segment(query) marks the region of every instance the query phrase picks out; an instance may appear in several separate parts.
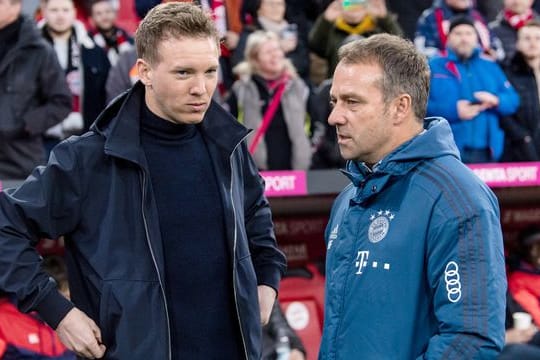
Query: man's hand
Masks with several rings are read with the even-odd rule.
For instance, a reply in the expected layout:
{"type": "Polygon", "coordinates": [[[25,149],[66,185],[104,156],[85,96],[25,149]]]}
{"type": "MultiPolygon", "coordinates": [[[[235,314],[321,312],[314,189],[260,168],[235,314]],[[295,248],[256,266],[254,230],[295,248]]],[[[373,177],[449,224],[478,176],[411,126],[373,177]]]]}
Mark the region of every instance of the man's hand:
{"type": "Polygon", "coordinates": [[[513,344],[518,343],[516,344],[526,343],[530,341],[535,334],[536,334],[537,330],[532,324],[528,329],[521,329],[511,328],[506,331],[505,342],[508,344],[513,344]]]}
{"type": "Polygon", "coordinates": [[[81,311],[73,307],[59,324],[56,330],[58,336],[61,341],[66,347],[74,352],[79,356],[91,359],[102,358],[105,352],[106,348],[102,343],[101,334],[100,330],[97,326],[94,321],[81,311]]]}
{"type": "Polygon", "coordinates": [[[477,116],[481,112],[485,110],[485,105],[481,104],[474,104],[467,100],[457,100],[457,109],[458,117],[462,120],[470,120],[477,116]]]}
{"type": "Polygon", "coordinates": [[[474,97],[485,106],[486,109],[489,108],[495,107],[499,105],[499,98],[495,95],[489,92],[485,91],[478,91],[473,93],[474,97]]]}
{"type": "Polygon", "coordinates": [[[266,285],[258,285],[258,297],[260,309],[261,324],[265,325],[268,323],[277,294],[275,290],[271,287],[266,285]]]}
{"type": "Polygon", "coordinates": [[[303,353],[300,351],[296,349],[291,349],[290,355],[289,356],[289,360],[304,360],[306,359],[303,353]]]}
{"type": "Polygon", "coordinates": [[[326,9],[324,12],[324,17],[328,22],[332,22],[332,23],[342,14],[343,10],[340,1],[336,0],[331,3],[330,4],[326,9]]]}
{"type": "Polygon", "coordinates": [[[239,34],[235,32],[231,31],[227,31],[225,38],[225,43],[226,47],[230,50],[234,50],[237,46],[239,41],[239,34]]]}

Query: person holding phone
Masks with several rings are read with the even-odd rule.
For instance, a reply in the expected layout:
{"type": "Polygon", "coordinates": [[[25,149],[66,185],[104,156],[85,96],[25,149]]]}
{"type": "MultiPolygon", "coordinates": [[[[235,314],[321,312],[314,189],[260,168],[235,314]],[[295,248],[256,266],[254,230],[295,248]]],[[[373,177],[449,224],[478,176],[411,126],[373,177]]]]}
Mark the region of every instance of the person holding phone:
{"type": "Polygon", "coordinates": [[[427,112],[429,116],[443,116],[449,121],[463,162],[470,163],[491,162],[498,161],[502,156],[504,145],[504,133],[499,124],[500,118],[514,113],[518,108],[520,100],[516,92],[497,63],[483,56],[473,18],[461,15],[452,19],[449,26],[446,52],[430,60],[431,76],[431,86],[427,112]]]}
{"type": "Polygon", "coordinates": [[[380,33],[387,33],[397,35],[402,35],[402,31],[397,21],[396,16],[388,11],[385,0],[335,0],[326,9],[317,19],[309,34],[309,47],[314,53],[328,61],[327,77],[331,78],[338,61],[337,51],[344,44],[350,41],[380,33]]]}

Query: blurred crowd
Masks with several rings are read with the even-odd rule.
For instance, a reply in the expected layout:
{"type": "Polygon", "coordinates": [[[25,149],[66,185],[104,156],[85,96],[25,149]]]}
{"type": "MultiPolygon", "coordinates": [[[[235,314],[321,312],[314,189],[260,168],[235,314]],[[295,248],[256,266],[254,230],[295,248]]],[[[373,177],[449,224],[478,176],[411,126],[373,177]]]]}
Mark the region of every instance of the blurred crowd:
{"type": "MultiPolygon", "coordinates": [[[[261,170],[319,169],[343,167],[334,130],[327,123],[330,108],[329,95],[340,46],[353,40],[384,32],[408,37],[429,59],[432,74],[428,116],[442,116],[449,121],[464,162],[537,161],[540,157],[540,137],[539,122],[540,104],[537,77],[540,67],[540,42],[539,1],[523,0],[476,1],[470,0],[423,0],[404,2],[388,0],[204,0],[195,2],[211,13],[222,38],[218,89],[213,97],[253,131],[248,138],[249,149],[261,170]]],[[[112,99],[130,88],[139,79],[135,65],[137,56],[132,34],[117,25],[119,0],[0,0],[0,105],[3,115],[0,121],[0,179],[24,179],[35,166],[44,162],[53,146],[69,136],[83,134],[112,99]]],[[[134,0],[134,21],[144,16],[160,0],[134,0]]]]}
{"type": "MultiPolygon", "coordinates": [[[[540,0],[410,0],[201,0],[196,2],[211,13],[222,38],[218,89],[213,97],[253,132],[247,137],[248,146],[260,170],[300,170],[343,167],[334,129],[329,126],[331,79],[338,60],[338,50],[343,44],[379,33],[390,33],[408,38],[428,57],[431,70],[428,116],[442,116],[449,121],[463,162],[540,161],[540,0]]],[[[138,80],[136,63],[137,55],[132,33],[117,26],[119,0],[0,0],[0,179],[24,179],[36,165],[44,163],[53,146],[72,135],[84,134],[112,99],[130,89],[138,80]]],[[[510,265],[509,313],[523,312],[532,314],[532,326],[516,328],[510,315],[505,353],[506,358],[540,358],[540,338],[533,324],[540,325],[539,286],[540,229],[528,229],[520,239],[524,251],[510,265]]],[[[160,0],[134,0],[133,6],[140,20],[160,0]]],[[[65,349],[53,338],[50,344],[61,355],[65,349]]],[[[0,306],[11,307],[7,300],[0,300],[0,306]]],[[[29,322],[39,327],[39,320],[31,318],[29,322]]],[[[0,354],[8,348],[0,342],[0,354]]]]}

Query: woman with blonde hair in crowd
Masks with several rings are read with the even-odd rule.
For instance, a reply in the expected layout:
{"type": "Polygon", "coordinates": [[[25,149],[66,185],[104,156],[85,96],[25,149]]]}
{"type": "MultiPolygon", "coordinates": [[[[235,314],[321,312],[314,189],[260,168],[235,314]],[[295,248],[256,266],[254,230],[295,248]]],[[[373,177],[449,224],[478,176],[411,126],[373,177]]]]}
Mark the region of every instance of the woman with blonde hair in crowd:
{"type": "Polygon", "coordinates": [[[291,62],[285,56],[280,46],[278,37],[273,32],[257,31],[248,36],[245,52],[245,60],[236,66],[233,71],[240,77],[234,84],[229,98],[227,102],[232,114],[236,116],[245,126],[254,130],[247,138],[249,148],[260,170],[275,170],[308,169],[311,161],[311,150],[306,130],[307,107],[309,94],[309,89],[298,76],[291,62]]]}

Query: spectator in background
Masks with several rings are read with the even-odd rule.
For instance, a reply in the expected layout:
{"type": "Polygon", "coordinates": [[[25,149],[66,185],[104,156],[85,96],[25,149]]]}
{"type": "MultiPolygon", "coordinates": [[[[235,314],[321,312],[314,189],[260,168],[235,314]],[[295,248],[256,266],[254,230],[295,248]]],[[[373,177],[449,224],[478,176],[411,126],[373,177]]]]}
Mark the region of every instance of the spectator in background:
{"type": "Polygon", "coordinates": [[[110,66],[109,61],[104,51],[95,44],[88,34],[83,24],[76,20],[75,8],[72,0],[44,0],[42,4],[43,20],[40,24],[43,36],[54,48],[60,64],[65,72],[65,78],[72,93],[72,112],[59,124],[47,130],[45,136],[49,150],[60,141],[70,135],[80,133],[89,129],[91,124],[105,107],[106,103],[105,84],[110,66]]]}
{"type": "Polygon", "coordinates": [[[276,299],[268,324],[263,327],[263,348],[261,360],[306,360],[306,351],[300,339],[296,333],[291,327],[287,321],[279,303],[276,299]]]}
{"type": "Polygon", "coordinates": [[[515,115],[501,118],[501,125],[505,132],[505,148],[502,161],[540,161],[540,96],[539,92],[540,80],[540,21],[532,20],[519,29],[517,35],[516,51],[511,63],[504,68],[507,77],[520,96],[520,105],[515,115]]]}
{"type": "Polygon", "coordinates": [[[448,32],[450,19],[458,15],[465,15],[474,20],[474,26],[478,35],[479,43],[482,51],[494,59],[501,60],[504,58],[504,50],[500,42],[490,31],[481,13],[474,8],[473,0],[434,0],[432,7],[426,9],[418,20],[416,33],[414,42],[416,47],[422,52],[429,57],[433,57],[438,53],[446,49],[448,32]]]}
{"type": "Polygon", "coordinates": [[[505,54],[505,58],[501,61],[503,64],[507,64],[511,62],[514,56],[516,49],[517,34],[518,30],[531,20],[535,19],[539,21],[540,17],[532,8],[533,0],[504,0],[504,9],[500,12],[495,20],[489,24],[489,27],[493,33],[501,41],[505,54]]]}
{"type": "Polygon", "coordinates": [[[116,11],[111,0],[95,0],[92,4],[90,10],[90,22],[93,28],[90,34],[95,44],[105,51],[112,67],[115,65],[120,54],[126,51],[133,49],[133,38],[124,30],[115,25],[117,15],[116,11]]]}
{"type": "Polygon", "coordinates": [[[441,116],[447,119],[450,123],[456,143],[460,152],[462,161],[468,163],[498,161],[502,155],[504,144],[504,134],[499,125],[499,117],[513,114],[519,106],[519,97],[496,62],[482,56],[475,27],[475,21],[470,17],[462,15],[452,19],[449,26],[446,54],[430,59],[431,76],[430,93],[427,110],[428,116],[441,116]]]}
{"type": "Polygon", "coordinates": [[[401,35],[402,31],[397,22],[395,15],[389,13],[384,0],[367,0],[355,2],[348,0],[334,0],[317,19],[309,35],[309,47],[314,53],[328,61],[328,65],[327,78],[332,77],[335,68],[337,64],[337,52],[341,45],[353,40],[366,37],[379,33],[388,33],[397,35],[401,35]]]}
{"type": "Polygon", "coordinates": [[[291,61],[297,72],[303,79],[307,81],[309,77],[309,51],[305,37],[299,35],[297,24],[289,23],[285,20],[286,4],[285,0],[258,0],[256,15],[251,25],[245,26],[240,36],[237,48],[235,50],[232,59],[233,66],[235,66],[244,60],[244,57],[248,36],[258,30],[268,31],[276,34],[281,48],[285,54],[291,61]]]}
{"type": "Polygon", "coordinates": [[[280,40],[274,32],[257,31],[248,36],[245,53],[245,62],[241,63],[235,67],[235,71],[239,76],[233,87],[227,103],[231,112],[236,117],[247,127],[255,130],[247,138],[248,147],[259,169],[264,170],[305,170],[309,168],[311,157],[311,150],[306,130],[306,122],[309,90],[306,84],[298,77],[292,64],[285,56],[280,44],[280,40]]]}
{"type": "Polygon", "coordinates": [[[137,56],[136,49],[131,49],[120,54],[118,61],[110,70],[107,78],[106,87],[107,102],[109,102],[119,95],[132,87],[139,79],[138,70],[136,64],[137,56]]]}
{"type": "Polygon", "coordinates": [[[42,164],[45,160],[42,135],[48,128],[60,122],[69,114],[71,107],[71,99],[64,75],[53,50],[41,37],[36,29],[33,20],[21,15],[21,0],[0,0],[0,170],[0,179],[22,179],[27,177],[35,166],[42,164]]]}

